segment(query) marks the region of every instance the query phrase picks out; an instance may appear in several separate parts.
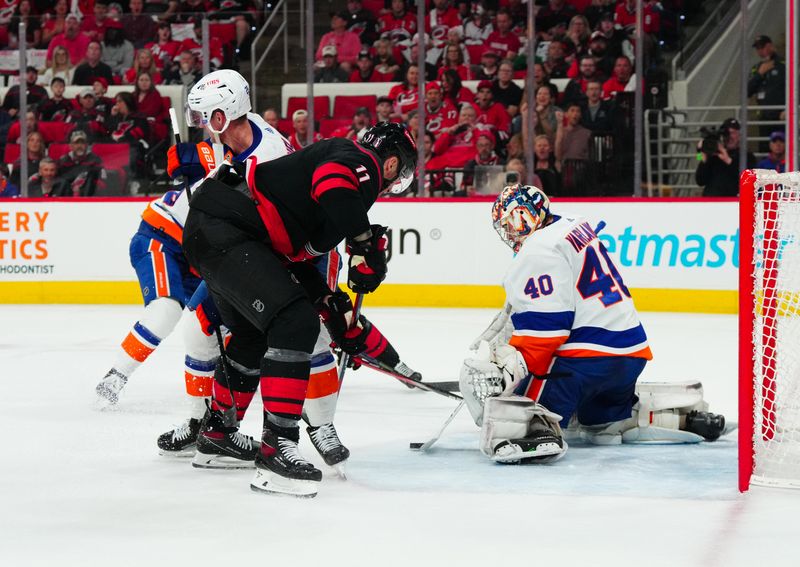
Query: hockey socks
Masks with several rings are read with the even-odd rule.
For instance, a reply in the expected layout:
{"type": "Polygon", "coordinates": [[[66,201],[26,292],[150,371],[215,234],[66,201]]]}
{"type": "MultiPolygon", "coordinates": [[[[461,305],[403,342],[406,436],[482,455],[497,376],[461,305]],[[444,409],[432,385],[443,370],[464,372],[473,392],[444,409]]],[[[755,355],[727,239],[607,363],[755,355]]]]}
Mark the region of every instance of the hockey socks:
{"type": "Polygon", "coordinates": [[[221,361],[217,362],[212,390],[213,394],[211,405],[211,409],[215,411],[223,411],[232,407],[235,402],[237,421],[242,420],[258,386],[259,380],[259,371],[255,369],[249,369],[228,358],[227,375],[221,361]]]}
{"type": "Polygon", "coordinates": [[[280,437],[286,437],[297,441],[299,437],[298,421],[300,419],[308,388],[311,359],[311,353],[287,349],[269,348],[262,359],[261,372],[261,391],[265,415],[265,429],[270,429],[280,437]]]}

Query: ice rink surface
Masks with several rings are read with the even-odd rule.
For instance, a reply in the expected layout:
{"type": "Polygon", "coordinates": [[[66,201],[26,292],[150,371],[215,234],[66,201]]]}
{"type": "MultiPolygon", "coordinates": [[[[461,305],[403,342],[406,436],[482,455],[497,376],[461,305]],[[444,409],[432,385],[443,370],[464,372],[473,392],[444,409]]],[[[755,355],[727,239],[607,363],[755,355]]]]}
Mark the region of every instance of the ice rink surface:
{"type": "MultiPolygon", "coordinates": [[[[259,495],[249,491],[250,471],[200,471],[186,461],[159,457],[154,439],[185,417],[180,336],[176,332],[131,378],[116,411],[94,410],[94,387],[111,365],[116,347],[139,315],[139,308],[94,306],[1,306],[0,363],[6,432],[0,475],[0,566],[234,565],[370,566],[531,565],[542,566],[800,566],[800,492],[758,488],[741,497],[736,490],[736,434],[699,446],[598,447],[572,446],[564,459],[550,466],[495,466],[477,451],[478,430],[464,410],[429,454],[409,451],[409,441],[425,441],[442,423],[456,403],[435,394],[411,391],[388,377],[362,369],[346,375],[335,423],[342,439],[352,452],[345,482],[323,465],[303,432],[301,447],[325,474],[318,498],[307,500],[259,495]]],[[[652,380],[701,379],[712,410],[736,422],[736,317],[642,313],[655,357],[641,378],[652,380]]],[[[428,380],[454,380],[468,344],[491,321],[492,310],[366,309],[367,314],[396,346],[402,358],[428,380]]],[[[257,396],[242,430],[258,437],[261,411],[257,396]]]]}

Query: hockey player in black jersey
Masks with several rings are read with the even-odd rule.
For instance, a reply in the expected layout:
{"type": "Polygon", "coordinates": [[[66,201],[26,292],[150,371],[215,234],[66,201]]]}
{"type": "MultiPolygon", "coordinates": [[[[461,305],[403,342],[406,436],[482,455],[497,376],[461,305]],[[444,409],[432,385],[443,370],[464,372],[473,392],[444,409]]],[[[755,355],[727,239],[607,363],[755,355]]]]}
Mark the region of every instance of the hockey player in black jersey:
{"type": "MultiPolygon", "coordinates": [[[[247,163],[242,178],[232,170],[221,167],[218,175],[205,181],[192,196],[182,245],[189,261],[207,283],[224,322],[233,334],[227,350],[230,358],[249,368],[260,368],[261,393],[264,404],[264,433],[256,458],[256,472],[250,487],[257,491],[286,493],[301,496],[315,496],[322,474],[298,452],[299,422],[307,388],[311,355],[319,330],[318,304],[325,302],[333,293],[308,261],[326,252],[345,239],[349,254],[348,287],[357,294],[374,292],[386,276],[385,228],[370,224],[367,212],[383,191],[403,191],[413,181],[417,152],[409,132],[403,126],[383,123],[368,130],[360,143],[342,139],[323,140],[295,153],[263,164],[247,163]]],[[[209,439],[227,437],[232,431],[217,412],[212,412],[207,425],[209,439]]],[[[345,313],[335,309],[328,328],[334,335],[347,328],[345,313]]],[[[367,347],[351,329],[347,337],[333,336],[338,345],[349,344],[354,351],[367,347]]],[[[232,384],[243,379],[232,366],[228,378],[232,384]]]]}

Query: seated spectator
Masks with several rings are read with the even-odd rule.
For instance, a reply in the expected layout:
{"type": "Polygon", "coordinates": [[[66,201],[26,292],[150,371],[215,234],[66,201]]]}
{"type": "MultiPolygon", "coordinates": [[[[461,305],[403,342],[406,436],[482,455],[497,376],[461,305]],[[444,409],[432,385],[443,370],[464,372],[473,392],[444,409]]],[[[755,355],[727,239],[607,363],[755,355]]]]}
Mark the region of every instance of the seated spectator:
{"type": "MultiPolygon", "coordinates": [[[[35,132],[39,132],[39,127],[37,115],[33,110],[28,110],[25,115],[26,125],[28,133],[35,132]]],[[[21,125],[18,120],[12,123],[8,131],[6,142],[9,143],[17,143],[21,135],[21,125]]],[[[28,107],[32,109],[36,107],[28,107]]]]}
{"type": "Polygon", "coordinates": [[[633,47],[627,35],[622,29],[615,26],[613,13],[604,12],[600,17],[597,27],[597,31],[601,32],[607,41],[608,54],[614,58],[627,53],[633,53],[633,47]]]}
{"type": "Polygon", "coordinates": [[[408,122],[409,118],[408,113],[418,107],[419,71],[417,64],[412,64],[408,66],[403,82],[391,88],[388,95],[394,102],[396,115],[402,118],[404,122],[408,122]]]}
{"type": "MultiPolygon", "coordinates": [[[[27,103],[29,107],[37,105],[48,99],[47,91],[41,86],[37,84],[38,76],[38,72],[36,68],[32,66],[27,66],[25,78],[27,89],[27,103]]],[[[18,84],[8,88],[1,108],[6,111],[11,118],[16,117],[19,109],[19,104],[20,86],[18,84]]]]}
{"type": "Polygon", "coordinates": [[[502,60],[499,65],[497,77],[492,83],[492,94],[493,100],[501,104],[506,110],[511,119],[518,114],[523,90],[513,80],[513,63],[509,60],[502,60]]]}
{"type": "MultiPolygon", "coordinates": [[[[606,36],[601,31],[594,31],[590,38],[588,54],[594,58],[598,74],[608,78],[612,74],[615,61],[615,57],[610,53],[606,36]]],[[[575,77],[579,71],[576,67],[574,73],[575,77]]],[[[572,68],[569,74],[572,73],[572,68]]]]}
{"type": "Polygon", "coordinates": [[[87,48],[84,62],[77,66],[74,71],[71,83],[75,85],[88,86],[92,85],[97,78],[102,78],[110,84],[113,80],[113,75],[111,67],[102,61],[102,56],[103,48],[100,42],[92,41],[87,48]]]}
{"type": "Polygon", "coordinates": [[[543,64],[539,63],[534,63],[534,82],[535,90],[544,85],[550,86],[551,84],[549,75],[543,64]]]}
{"type": "Polygon", "coordinates": [[[137,78],[133,93],[134,97],[136,111],[140,114],[150,118],[158,119],[163,116],[165,112],[164,103],[160,94],[153,83],[150,73],[146,71],[141,71],[137,78]]]}
{"type": "Polygon", "coordinates": [[[353,120],[351,124],[337,129],[332,132],[330,137],[346,138],[354,141],[360,138],[364,131],[372,125],[372,118],[369,110],[365,107],[360,107],[354,112],[353,120]]]}
{"type": "Polygon", "coordinates": [[[340,66],[337,60],[337,54],[336,47],[332,45],[327,45],[322,50],[322,60],[323,66],[314,72],[314,83],[343,83],[348,82],[349,78],[348,72],[340,66]]]}
{"type": "Polygon", "coordinates": [[[66,194],[68,190],[68,186],[63,180],[58,177],[58,172],[56,162],[49,157],[45,157],[39,163],[38,171],[29,178],[28,187],[28,197],[43,197],[60,196],[66,194]]]}
{"type": "Polygon", "coordinates": [[[37,80],[38,84],[44,86],[51,84],[52,80],[57,77],[62,79],[67,83],[72,83],[74,70],[70,62],[70,55],[66,48],[62,46],[57,46],[53,52],[53,58],[50,64],[39,76],[37,80]]]}
{"type": "MultiPolygon", "coordinates": [[[[417,64],[418,60],[419,52],[418,38],[415,34],[409,49],[406,51],[407,55],[407,61],[406,66],[412,63],[417,64]]],[[[426,83],[427,82],[436,80],[438,70],[437,66],[426,57],[425,62],[424,74],[426,83]]]]}
{"type": "Polygon", "coordinates": [[[441,81],[445,100],[450,102],[453,106],[457,107],[464,103],[473,103],[475,98],[474,93],[469,89],[463,86],[459,75],[454,69],[449,69],[443,73],[441,81]]]}
{"type": "MultiPolygon", "coordinates": [[[[734,118],[727,118],[720,127],[721,138],[717,143],[716,152],[704,150],[702,142],[698,142],[698,153],[700,159],[695,174],[697,184],[703,188],[703,197],[732,197],[737,195],[739,190],[739,161],[741,148],[740,123],[734,118]]],[[[753,168],[756,162],[755,156],[751,152],[747,152],[746,163],[746,168],[753,168]]]]}
{"type": "Polygon", "coordinates": [[[461,168],[475,155],[477,137],[481,131],[476,121],[476,110],[471,104],[463,104],[459,113],[458,123],[446,128],[442,128],[438,133],[433,133],[436,137],[433,149],[434,156],[431,160],[429,165],[432,169],[461,168]]]}
{"type": "Polygon", "coordinates": [[[382,38],[388,39],[395,44],[402,41],[408,41],[417,32],[417,20],[416,15],[410,12],[407,8],[405,0],[391,0],[390,7],[390,11],[378,17],[378,32],[382,38]]]}
{"type": "Polygon", "coordinates": [[[448,70],[452,70],[456,72],[463,82],[471,79],[471,74],[469,69],[464,62],[464,57],[461,49],[458,45],[452,44],[447,44],[443,50],[442,60],[437,75],[437,80],[441,81],[444,73],[448,70]]]}
{"type": "Polygon", "coordinates": [[[547,73],[548,77],[552,79],[559,78],[567,78],[567,73],[570,66],[566,59],[566,54],[564,48],[564,44],[558,40],[549,41],[547,52],[547,57],[543,64],[544,69],[547,73]]]}
{"type": "Polygon", "coordinates": [[[621,56],[616,59],[612,76],[603,84],[603,98],[607,100],[613,97],[616,93],[625,91],[632,78],[633,72],[633,68],[630,60],[625,56],[621,56]]]}
{"type": "Polygon", "coordinates": [[[331,16],[331,31],[323,35],[320,40],[316,55],[317,64],[323,64],[324,52],[325,48],[331,46],[335,47],[339,63],[343,70],[349,73],[354,69],[358,55],[361,50],[361,43],[358,35],[347,30],[349,15],[347,12],[337,12],[331,16]]]}
{"type": "Polygon", "coordinates": [[[76,130],[70,134],[70,151],[62,156],[57,163],[60,178],[70,187],[72,196],[93,196],[98,188],[105,185],[106,174],[100,157],[89,150],[87,135],[82,131],[76,130]]]}
{"type": "Polygon", "coordinates": [[[153,83],[160,85],[163,81],[161,74],[158,70],[152,54],[148,49],[142,48],[137,51],[132,67],[126,70],[123,76],[123,84],[133,85],[138,81],[138,77],[143,73],[148,73],[153,83]]]}
{"type": "Polygon", "coordinates": [[[63,78],[57,77],[50,82],[52,97],[42,102],[38,105],[39,120],[46,121],[65,121],[70,112],[73,110],[74,106],[70,100],[64,98],[65,82],[63,78]]]}
{"type": "MultiPolygon", "coordinates": [[[[418,110],[413,110],[408,113],[408,118],[406,121],[407,127],[413,138],[416,144],[418,144],[419,126],[418,110]]],[[[433,144],[433,139],[431,143],[431,149],[433,144]]],[[[433,137],[433,134],[430,135],[433,137]]]]}
{"type": "Polygon", "coordinates": [[[178,65],[165,72],[164,79],[164,84],[171,85],[183,85],[188,90],[198,81],[202,78],[202,72],[199,68],[198,62],[195,54],[188,50],[181,53],[178,60],[178,65]]]}
{"type": "Polygon", "coordinates": [[[547,195],[558,195],[561,190],[561,178],[559,170],[560,166],[556,159],[550,142],[547,136],[542,135],[535,137],[533,146],[534,154],[534,171],[539,178],[542,184],[540,188],[544,190],[547,195]]]}
{"type": "MultiPolygon", "coordinates": [[[[299,150],[309,145],[308,138],[309,129],[308,112],[301,109],[294,112],[292,116],[293,131],[288,140],[294,148],[299,150]]],[[[313,142],[323,139],[319,132],[315,131],[313,135],[313,142]]]]}
{"type": "Polygon", "coordinates": [[[46,13],[43,18],[41,42],[40,46],[44,48],[50,43],[52,39],[58,35],[63,33],[65,29],[66,20],[69,10],[69,2],[66,0],[57,0],[53,8],[53,13],[46,13]]]}
{"type": "Polygon", "coordinates": [[[485,166],[502,165],[502,161],[498,155],[494,151],[495,143],[495,139],[491,132],[484,130],[478,130],[475,146],[476,152],[473,158],[465,164],[461,187],[461,191],[454,193],[454,196],[473,196],[475,193],[475,168],[478,166],[485,166]]]}
{"type": "Polygon", "coordinates": [[[166,72],[172,68],[180,53],[179,50],[181,43],[172,39],[171,25],[167,22],[160,22],[157,26],[157,41],[146,43],[144,47],[150,50],[155,60],[157,66],[166,72]]]}
{"type": "Polygon", "coordinates": [[[537,33],[548,39],[552,37],[554,29],[561,28],[566,29],[572,19],[576,14],[576,8],[564,0],[549,0],[546,6],[540,9],[536,14],[535,27],[537,33]]]}
{"type": "Polygon", "coordinates": [[[46,63],[48,66],[52,63],[53,55],[55,48],[61,46],[66,48],[69,54],[71,62],[76,65],[83,61],[90,40],[89,36],[80,31],[80,22],[77,16],[71,14],[66,17],[65,22],[64,32],[60,33],[53,37],[49,44],[46,57],[46,63]]]}
{"type": "Polygon", "coordinates": [[[92,140],[102,139],[108,136],[106,107],[98,108],[95,93],[93,87],[87,87],[82,90],[78,96],[78,108],[72,110],[67,117],[67,122],[75,124],[75,130],[81,130],[91,136],[92,140]]]}
{"type": "Polygon", "coordinates": [[[591,80],[587,82],[586,93],[586,99],[581,105],[581,124],[590,130],[594,133],[610,133],[614,126],[614,104],[610,101],[606,101],[602,100],[602,86],[600,82],[596,80],[591,80]]]}
{"type": "MultiPolygon", "coordinates": [[[[643,7],[643,17],[644,49],[646,53],[651,53],[657,43],[656,35],[660,28],[660,12],[655,2],[649,0],[645,0],[643,7]]],[[[616,27],[620,29],[630,37],[633,37],[635,33],[636,17],[636,0],[622,0],[617,6],[614,15],[614,22],[616,27]]]]}
{"type": "Polygon", "coordinates": [[[481,55],[480,64],[478,65],[472,65],[471,72],[473,79],[480,80],[489,80],[491,81],[495,79],[499,70],[498,62],[499,60],[499,55],[495,52],[491,50],[487,50],[481,55]]]}
{"type": "Polygon", "coordinates": [[[106,95],[108,88],[108,82],[104,79],[99,77],[95,79],[92,88],[95,96],[94,107],[98,114],[99,119],[102,123],[110,114],[111,110],[115,103],[114,99],[107,96],[106,95]]]}
{"type": "Polygon", "coordinates": [[[511,136],[505,148],[506,156],[506,161],[516,158],[519,159],[525,159],[523,139],[522,134],[518,133],[511,136]]]}
{"type": "Polygon", "coordinates": [[[248,19],[242,16],[234,17],[235,36],[231,47],[233,60],[231,66],[236,69],[241,69],[242,64],[250,61],[252,53],[252,45],[257,29],[248,19]]]}
{"type": "Polygon", "coordinates": [[[590,55],[583,55],[580,59],[578,76],[570,80],[565,88],[563,102],[566,104],[573,102],[580,104],[584,103],[586,99],[586,90],[588,82],[594,80],[599,80],[600,78],[594,58],[590,55]]]}
{"type": "Polygon", "coordinates": [[[26,39],[26,44],[28,48],[35,48],[40,49],[47,46],[42,44],[42,38],[41,19],[34,14],[31,0],[20,0],[17,5],[8,26],[9,38],[9,49],[18,49],[19,43],[19,39],[17,35],[19,23],[25,23],[26,39]]]}
{"type": "Polygon", "coordinates": [[[785,135],[783,131],[775,131],[771,133],[769,140],[769,154],[756,164],[756,169],[763,169],[774,170],[780,173],[786,172],[785,153],[786,149],[785,142],[785,135]]]}
{"type": "Polygon", "coordinates": [[[20,189],[18,185],[13,184],[10,179],[8,169],[5,164],[0,163],[0,198],[8,198],[19,197],[20,193],[20,189]]]}
{"type": "MultiPolygon", "coordinates": [[[[518,159],[512,159],[507,162],[505,167],[506,171],[506,185],[509,185],[519,183],[527,183],[527,169],[524,160],[518,159]]],[[[535,173],[533,176],[532,185],[542,188],[542,182],[535,173]]]]}
{"type": "Polygon", "coordinates": [[[471,10],[469,19],[463,23],[464,31],[464,43],[468,46],[484,46],[494,29],[487,12],[480,3],[473,3],[471,10]]]}
{"type": "Polygon", "coordinates": [[[589,142],[591,138],[591,131],[581,125],[581,110],[579,105],[575,103],[571,103],[567,107],[566,111],[557,115],[558,123],[558,131],[556,137],[555,151],[556,157],[562,163],[566,160],[579,160],[584,161],[589,159],[589,142]]]}
{"type": "Polygon", "coordinates": [[[362,0],[348,0],[346,6],[348,18],[347,30],[358,35],[362,45],[368,46],[373,44],[378,38],[377,29],[377,22],[374,14],[363,7],[362,0]]]}
{"type": "Polygon", "coordinates": [[[145,6],[144,11],[148,14],[157,16],[158,20],[163,21],[171,21],[178,11],[180,4],[178,0],[145,0],[145,6]]]}
{"type": "Polygon", "coordinates": [[[151,16],[143,13],[144,8],[144,4],[143,0],[129,0],[129,13],[123,15],[121,20],[125,34],[126,39],[132,43],[135,48],[141,48],[156,35],[156,23],[151,16]]]}
{"type": "Polygon", "coordinates": [[[391,42],[387,39],[380,39],[375,44],[375,52],[373,59],[375,71],[380,80],[388,82],[398,80],[401,70],[400,64],[394,56],[391,42]]]}
{"type": "MultiPolygon", "coordinates": [[[[195,55],[202,66],[202,19],[197,17],[194,21],[193,31],[194,33],[193,37],[186,38],[182,41],[178,49],[179,53],[190,49],[195,55]]],[[[211,35],[208,42],[209,62],[209,67],[212,71],[222,67],[224,60],[224,47],[219,37],[211,35]]]]}
{"type": "MultiPolygon", "coordinates": [[[[441,52],[445,51],[448,43],[448,37],[450,29],[460,29],[462,24],[459,18],[457,10],[450,6],[450,0],[433,0],[426,14],[425,23],[425,32],[430,39],[426,43],[428,54],[433,60],[441,59],[446,61],[446,56],[441,52]]],[[[458,37],[456,43],[460,43],[461,38],[458,37]]]]}
{"type": "Polygon", "coordinates": [[[276,109],[272,107],[268,107],[263,113],[262,117],[264,121],[276,131],[287,137],[287,134],[280,131],[279,127],[280,119],[279,115],[276,109]]]}
{"type": "Polygon", "coordinates": [[[103,41],[105,29],[108,17],[107,18],[108,9],[106,3],[107,0],[99,0],[94,3],[93,14],[84,16],[80,26],[81,31],[87,35],[93,41],[103,41]]]}
{"type": "Polygon", "coordinates": [[[201,16],[204,14],[209,14],[215,12],[216,6],[209,0],[180,0],[179,9],[176,19],[179,22],[188,22],[201,16]]]}
{"type": "Polygon", "coordinates": [[[503,58],[514,59],[518,53],[521,45],[519,37],[512,31],[512,19],[511,15],[507,9],[502,8],[497,11],[495,19],[496,28],[487,38],[486,43],[487,49],[500,54],[503,58]]]}
{"type": "Polygon", "coordinates": [[[493,83],[485,80],[478,84],[476,99],[477,123],[485,129],[492,131],[497,140],[504,142],[508,140],[511,123],[511,118],[503,105],[494,101],[492,89],[493,83]]]}
{"type": "Polygon", "coordinates": [[[552,90],[548,84],[537,89],[535,100],[536,104],[535,113],[535,127],[534,131],[535,135],[546,135],[553,145],[554,144],[559,125],[559,115],[562,110],[553,104],[552,90]]]}
{"type": "Polygon", "coordinates": [[[145,149],[150,146],[147,141],[150,136],[150,129],[147,118],[136,111],[134,95],[128,92],[121,92],[116,95],[114,105],[107,123],[107,128],[110,140],[119,143],[128,143],[131,152],[130,161],[131,165],[128,172],[128,177],[131,181],[131,193],[136,193],[140,185],[148,179],[149,175],[145,162],[145,149]]]}
{"type": "Polygon", "coordinates": [[[393,100],[387,96],[381,96],[377,98],[376,105],[376,123],[387,122],[391,122],[393,118],[393,100]]]}
{"type": "Polygon", "coordinates": [[[106,26],[105,37],[101,51],[101,61],[111,69],[113,75],[120,76],[133,65],[134,53],[134,48],[131,42],[125,39],[121,23],[110,19],[106,26]]]}
{"type": "Polygon", "coordinates": [[[591,29],[588,21],[585,16],[578,14],[571,18],[564,39],[567,45],[567,51],[577,59],[581,57],[587,53],[591,29]]]}
{"type": "Polygon", "coordinates": [[[27,156],[27,171],[29,177],[38,171],[41,160],[45,158],[45,142],[43,136],[38,131],[28,132],[26,147],[26,151],[21,153],[17,159],[13,164],[10,180],[17,187],[21,187],[21,166],[23,155],[27,156]]]}
{"type": "Polygon", "coordinates": [[[444,100],[441,85],[434,81],[426,84],[425,89],[426,96],[425,117],[425,121],[426,129],[430,131],[437,137],[439,132],[447,129],[455,125],[458,120],[458,112],[454,106],[448,102],[444,100]]]}
{"type": "Polygon", "coordinates": [[[379,82],[379,81],[374,70],[374,63],[367,50],[359,52],[357,63],[357,67],[351,74],[349,78],[349,82],[354,83],[358,83],[379,82]]]}

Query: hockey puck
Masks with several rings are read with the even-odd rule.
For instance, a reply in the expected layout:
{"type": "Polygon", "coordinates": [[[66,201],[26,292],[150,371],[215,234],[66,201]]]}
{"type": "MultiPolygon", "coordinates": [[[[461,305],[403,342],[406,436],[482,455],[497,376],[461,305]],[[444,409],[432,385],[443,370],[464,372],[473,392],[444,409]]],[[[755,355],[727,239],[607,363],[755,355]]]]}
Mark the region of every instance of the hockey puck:
{"type": "Polygon", "coordinates": [[[425,443],[419,442],[412,442],[410,443],[409,444],[409,448],[413,450],[417,450],[421,449],[424,444],[425,443]]]}

